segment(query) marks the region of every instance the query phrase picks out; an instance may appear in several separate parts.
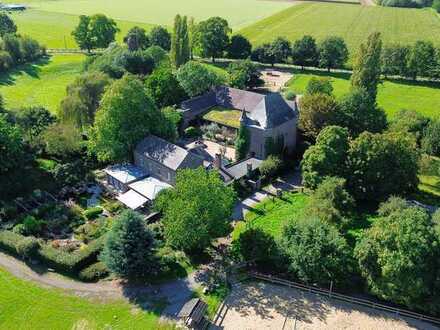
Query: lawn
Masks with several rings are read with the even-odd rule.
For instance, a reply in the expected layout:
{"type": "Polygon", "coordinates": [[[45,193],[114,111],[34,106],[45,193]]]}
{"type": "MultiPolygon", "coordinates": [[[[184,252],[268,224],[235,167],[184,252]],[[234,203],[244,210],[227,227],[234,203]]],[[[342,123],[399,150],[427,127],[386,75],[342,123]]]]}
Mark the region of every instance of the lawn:
{"type": "MultiPolygon", "coordinates": [[[[60,13],[30,9],[23,12],[13,13],[11,16],[16,23],[21,34],[27,35],[32,37],[49,48],[77,48],[77,46],[71,34],[71,33],[78,23],[78,16],[60,13]]],[[[120,43],[124,36],[130,28],[136,25],[143,27],[148,31],[154,25],[118,20],[116,22],[121,31],[117,35],[117,39],[120,43]]]]}
{"type": "Polygon", "coordinates": [[[343,37],[346,41],[351,52],[357,51],[359,44],[364,41],[370,33],[377,31],[381,32],[385,43],[399,42],[404,44],[414,42],[421,39],[430,40],[440,46],[440,18],[432,9],[414,9],[383,7],[379,6],[369,7],[351,4],[312,2],[294,6],[242,29],[239,32],[245,35],[255,44],[260,44],[272,40],[278,36],[282,36],[292,40],[298,39],[305,35],[311,35],[320,40],[329,35],[335,35],[343,37]]]}
{"type": "MultiPolygon", "coordinates": [[[[378,103],[386,112],[388,117],[392,118],[396,112],[402,109],[412,109],[432,118],[439,117],[440,111],[440,84],[434,84],[418,82],[386,80],[378,87],[378,103]]],[[[335,96],[339,97],[348,92],[350,88],[350,74],[331,73],[316,71],[306,71],[294,70],[294,76],[287,85],[287,89],[299,94],[303,94],[309,80],[313,77],[326,77],[330,78],[333,86],[335,96]]]]}
{"type": "Polygon", "coordinates": [[[24,65],[17,68],[6,74],[0,75],[0,94],[4,97],[7,107],[11,109],[33,105],[33,106],[40,105],[48,108],[51,112],[56,113],[59,105],[66,93],[66,88],[82,70],[82,63],[86,56],[78,55],[57,55],[44,59],[37,63],[24,65]]]}
{"type": "Polygon", "coordinates": [[[42,288],[30,282],[18,279],[1,269],[0,270],[0,328],[5,330],[14,329],[139,329],[174,329],[171,325],[159,324],[159,311],[144,311],[123,301],[117,301],[105,303],[90,300],[66,294],[58,290],[42,288]]]}
{"type": "Polygon", "coordinates": [[[241,222],[236,226],[232,235],[234,240],[248,226],[261,229],[277,238],[281,235],[282,229],[286,222],[295,220],[300,216],[305,208],[309,198],[307,195],[299,193],[284,193],[282,198],[275,198],[274,201],[271,197],[258,204],[249,211],[245,216],[245,222],[241,222]]]}
{"type": "Polygon", "coordinates": [[[240,128],[240,121],[241,111],[233,109],[227,109],[220,107],[215,107],[202,117],[203,119],[223,125],[230,127],[236,128],[240,128]]]}
{"type": "Polygon", "coordinates": [[[98,0],[86,0],[76,1],[70,0],[44,1],[34,0],[31,4],[33,8],[44,11],[74,15],[102,13],[119,20],[172,26],[173,18],[178,14],[192,16],[197,20],[201,20],[213,16],[220,16],[226,18],[233,28],[238,28],[243,27],[291,6],[288,2],[279,1],[245,0],[135,0],[118,1],[98,0]]]}

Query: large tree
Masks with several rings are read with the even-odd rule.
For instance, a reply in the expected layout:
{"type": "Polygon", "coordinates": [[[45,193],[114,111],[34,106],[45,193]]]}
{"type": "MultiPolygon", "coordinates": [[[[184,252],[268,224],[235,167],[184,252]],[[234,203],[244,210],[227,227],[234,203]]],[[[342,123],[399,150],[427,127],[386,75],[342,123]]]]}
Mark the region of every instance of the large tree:
{"type": "Polygon", "coordinates": [[[17,123],[20,127],[27,142],[32,144],[38,140],[41,134],[45,131],[48,126],[56,122],[56,117],[49,112],[46,108],[39,106],[29,106],[31,107],[20,108],[16,115],[16,119],[17,123]]]}
{"type": "Polygon", "coordinates": [[[436,156],[440,156],[440,120],[434,120],[429,123],[424,131],[423,137],[421,142],[423,151],[430,155],[436,156]]]}
{"type": "Polygon", "coordinates": [[[230,44],[228,45],[227,52],[227,56],[228,58],[237,59],[246,59],[250,57],[252,50],[252,46],[249,40],[245,37],[239,34],[238,34],[231,36],[230,44]]]}
{"type": "Polygon", "coordinates": [[[333,68],[342,68],[345,64],[348,59],[349,52],[344,40],[341,37],[331,36],[323,40],[319,45],[319,66],[325,68],[329,71],[333,68]]]}
{"type": "Polygon", "coordinates": [[[15,34],[17,31],[17,27],[12,19],[5,13],[0,13],[0,37],[2,37],[6,34],[15,34]]]}
{"type": "Polygon", "coordinates": [[[177,79],[187,94],[191,97],[199,95],[209,90],[214,87],[221,85],[225,81],[217,73],[205,65],[198,62],[190,61],[178,69],[177,74],[177,79]]]}
{"type": "Polygon", "coordinates": [[[430,312],[439,312],[439,299],[440,295],[438,281],[438,271],[440,256],[438,247],[440,243],[436,235],[429,215],[421,208],[408,206],[392,211],[388,215],[375,220],[371,228],[367,230],[356,246],[355,253],[361,273],[365,278],[371,291],[383,299],[391,300],[397,303],[426,310],[430,312]]]}
{"type": "Polygon", "coordinates": [[[215,58],[221,57],[227,48],[229,44],[229,35],[231,31],[227,21],[220,17],[212,17],[208,19],[199,23],[197,28],[198,32],[197,31],[198,38],[197,42],[202,56],[211,58],[214,63],[215,58]]]}
{"type": "Polygon", "coordinates": [[[385,112],[380,108],[378,106],[374,98],[363,88],[353,88],[349,93],[345,95],[340,99],[336,124],[347,128],[354,137],[365,131],[376,133],[382,132],[387,127],[387,120],[385,112]]]}
{"type": "Polygon", "coordinates": [[[436,61],[436,51],[434,46],[432,42],[426,41],[417,41],[411,48],[409,55],[408,65],[408,69],[409,73],[414,80],[418,77],[429,77],[433,76],[437,64],[436,61]]]}
{"type": "Polygon", "coordinates": [[[145,29],[135,26],[130,29],[127,34],[123,39],[124,43],[126,43],[129,50],[131,51],[135,51],[140,49],[144,49],[148,48],[151,44],[150,40],[147,34],[146,33],[145,29]]]}
{"type": "Polygon", "coordinates": [[[151,29],[151,30],[149,34],[149,39],[151,43],[151,45],[160,47],[167,51],[169,51],[171,47],[171,35],[166,28],[165,28],[161,26],[156,26],[151,29]]]}
{"type": "Polygon", "coordinates": [[[180,15],[176,15],[174,22],[174,28],[171,40],[171,49],[170,54],[171,60],[174,66],[178,68],[189,61],[191,54],[190,40],[189,33],[188,25],[186,16],[182,17],[180,15]]]}
{"type": "Polygon", "coordinates": [[[111,42],[115,41],[115,35],[119,30],[114,20],[101,14],[95,14],[97,15],[89,16],[81,15],[79,18],[80,20],[78,25],[72,33],[78,45],[81,49],[85,49],[89,51],[95,48],[107,48],[111,42]]]}
{"type": "Polygon", "coordinates": [[[59,112],[60,120],[64,123],[69,123],[80,129],[84,129],[87,128],[93,124],[96,112],[106,87],[110,84],[110,79],[106,74],[99,72],[93,71],[91,72],[87,72],[76,78],[74,82],[67,87],[67,95],[61,102],[59,112]]]}
{"type": "Polygon", "coordinates": [[[318,61],[318,57],[319,55],[315,39],[311,36],[307,35],[300,39],[295,41],[292,47],[292,55],[293,63],[302,67],[303,70],[305,66],[316,66],[318,61]]]}
{"type": "Polygon", "coordinates": [[[152,97],[156,105],[160,108],[167,106],[173,105],[177,105],[181,102],[187,98],[187,95],[179,83],[174,72],[173,72],[171,68],[164,66],[154,70],[152,74],[148,76],[145,82],[146,89],[148,94],[152,97]]]}
{"type": "Polygon", "coordinates": [[[235,154],[236,160],[240,160],[246,158],[248,154],[250,145],[250,133],[247,127],[242,123],[241,122],[235,142],[235,154]]]}
{"type": "Polygon", "coordinates": [[[430,125],[431,120],[418,112],[413,110],[402,109],[395,114],[389,126],[389,131],[397,133],[408,133],[413,135],[419,146],[420,145],[426,129],[430,125]]]}
{"type": "Polygon", "coordinates": [[[159,263],[155,255],[155,245],[154,234],[146,227],[146,223],[141,215],[133,211],[125,211],[116,218],[111,229],[106,238],[103,250],[101,253],[100,258],[110,271],[121,277],[128,278],[137,278],[156,274],[159,269],[159,263]]]}
{"type": "Polygon", "coordinates": [[[175,188],[164,192],[159,195],[156,200],[156,206],[163,214],[163,219],[165,238],[170,245],[182,250],[189,251],[202,250],[208,246],[212,238],[225,234],[233,208],[235,200],[235,194],[232,188],[224,185],[217,172],[213,171],[207,171],[201,167],[195,170],[189,169],[178,171],[175,188]]]}
{"type": "Polygon", "coordinates": [[[300,101],[300,109],[301,107],[299,122],[299,128],[303,131],[305,135],[311,138],[316,138],[320,131],[325,127],[331,125],[335,122],[338,109],[338,105],[334,97],[326,94],[314,94],[303,96],[300,101]]]}
{"type": "Polygon", "coordinates": [[[275,63],[285,63],[291,55],[291,45],[289,41],[285,38],[281,37],[277,37],[271,44],[271,52],[275,63]]]}
{"type": "Polygon", "coordinates": [[[5,174],[9,171],[17,168],[23,166],[22,162],[24,158],[24,147],[23,138],[20,129],[14,124],[7,120],[7,114],[0,114],[0,174],[5,174]]]}
{"type": "Polygon", "coordinates": [[[364,132],[351,143],[348,153],[347,164],[348,170],[350,174],[347,177],[347,182],[349,189],[357,200],[381,201],[392,195],[399,195],[411,192],[417,187],[418,181],[418,163],[419,155],[413,140],[402,134],[373,134],[369,132],[364,132]]]}
{"type": "Polygon", "coordinates": [[[96,154],[99,160],[106,161],[122,161],[131,159],[133,150],[136,144],[149,133],[161,134],[157,130],[159,122],[162,118],[161,114],[150,97],[146,93],[144,88],[142,82],[133,76],[127,75],[121,79],[114,82],[105,92],[97,112],[96,113],[95,123],[90,133],[89,149],[96,154]]]}
{"type": "Polygon", "coordinates": [[[385,76],[390,75],[394,75],[407,76],[408,72],[408,67],[407,67],[410,48],[406,46],[396,44],[392,44],[384,47],[382,51],[381,62],[381,66],[382,72],[385,76]]]}
{"type": "Polygon", "coordinates": [[[308,218],[290,222],[283,230],[280,246],[281,253],[285,255],[288,270],[301,280],[307,283],[312,284],[328,285],[332,282],[337,283],[345,282],[348,278],[351,264],[349,248],[345,239],[341,236],[336,228],[324,221],[314,218],[308,218]]]}
{"type": "Polygon", "coordinates": [[[229,74],[230,80],[230,85],[235,88],[242,89],[252,89],[261,86],[265,83],[261,78],[261,73],[256,65],[249,60],[233,62],[228,66],[227,70],[229,74]]]}
{"type": "Polygon", "coordinates": [[[380,82],[381,66],[381,62],[382,42],[380,34],[376,32],[369,36],[366,44],[361,43],[353,68],[353,72],[351,78],[352,87],[359,89],[364,89],[369,97],[373,100],[376,100],[377,94],[377,87],[380,82]]]}

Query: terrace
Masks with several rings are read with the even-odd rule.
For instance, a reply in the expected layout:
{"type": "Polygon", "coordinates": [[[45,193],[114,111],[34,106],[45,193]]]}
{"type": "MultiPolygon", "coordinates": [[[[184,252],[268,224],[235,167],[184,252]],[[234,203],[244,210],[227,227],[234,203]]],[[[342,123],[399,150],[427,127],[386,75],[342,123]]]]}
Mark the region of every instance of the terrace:
{"type": "Polygon", "coordinates": [[[240,121],[241,111],[235,109],[231,109],[218,106],[214,107],[207,113],[202,118],[207,121],[216,123],[220,125],[225,126],[232,128],[238,129],[240,126],[240,121]]]}

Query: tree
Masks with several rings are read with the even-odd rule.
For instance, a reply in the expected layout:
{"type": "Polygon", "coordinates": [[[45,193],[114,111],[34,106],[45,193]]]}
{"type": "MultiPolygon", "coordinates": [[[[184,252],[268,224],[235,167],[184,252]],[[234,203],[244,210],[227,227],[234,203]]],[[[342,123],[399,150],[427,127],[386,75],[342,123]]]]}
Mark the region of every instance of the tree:
{"type": "Polygon", "coordinates": [[[10,56],[14,65],[17,65],[23,61],[23,55],[22,50],[20,44],[20,38],[14,35],[10,34],[7,34],[2,37],[2,42],[3,40],[2,46],[3,50],[7,52],[10,56]]]}
{"type": "Polygon", "coordinates": [[[346,180],[342,178],[334,177],[326,177],[317,187],[317,188],[312,195],[306,211],[306,216],[319,218],[339,228],[349,221],[350,216],[354,208],[355,204],[354,200],[345,188],[346,180]]]}
{"type": "Polygon", "coordinates": [[[94,48],[107,48],[111,42],[115,41],[115,35],[119,30],[114,20],[101,14],[95,14],[97,15],[89,16],[81,15],[79,24],[72,33],[79,47],[88,51],[94,48]]]}
{"type": "Polygon", "coordinates": [[[342,68],[345,64],[348,59],[349,52],[346,45],[344,40],[340,37],[330,36],[323,40],[318,47],[319,51],[319,67],[327,68],[329,72],[333,68],[342,68]]]}
{"type": "Polygon", "coordinates": [[[15,34],[17,31],[17,27],[14,22],[8,15],[4,13],[0,13],[0,37],[2,37],[7,34],[15,34]]]}
{"type": "Polygon", "coordinates": [[[156,198],[155,205],[162,211],[165,236],[167,243],[176,248],[191,252],[202,250],[208,246],[211,239],[220,235],[224,235],[228,225],[235,201],[235,194],[232,188],[224,185],[216,171],[207,171],[201,167],[197,169],[187,169],[179,171],[177,175],[175,188],[167,191],[156,198]]]}
{"type": "Polygon", "coordinates": [[[216,58],[221,57],[227,48],[229,44],[229,34],[231,31],[227,21],[225,19],[218,17],[212,17],[208,19],[199,23],[198,26],[198,38],[197,42],[203,57],[207,57],[211,58],[214,63],[216,58]]]}
{"type": "Polygon", "coordinates": [[[310,95],[306,95],[300,99],[300,107],[301,109],[299,121],[299,128],[303,131],[305,135],[312,138],[316,138],[320,131],[325,127],[333,124],[338,110],[338,105],[334,97],[324,94],[314,94],[310,95]]]}
{"type": "Polygon", "coordinates": [[[94,126],[90,132],[89,150],[97,155],[98,159],[102,161],[122,161],[131,159],[134,148],[137,143],[149,133],[161,135],[157,130],[159,122],[162,118],[161,114],[150,97],[146,93],[141,81],[130,75],[126,75],[120,80],[113,82],[104,94],[96,115],[94,126]]]}
{"type": "Polygon", "coordinates": [[[281,253],[285,255],[288,270],[302,281],[311,284],[318,284],[328,286],[331,282],[340,283],[347,281],[351,263],[348,244],[335,227],[321,220],[314,218],[309,218],[291,222],[284,227],[280,243],[280,247],[281,253]]]}
{"type": "Polygon", "coordinates": [[[44,142],[46,151],[49,155],[52,155],[62,159],[66,159],[80,151],[82,147],[82,140],[81,135],[77,129],[73,126],[69,124],[62,124],[56,123],[52,125],[44,132],[43,137],[44,142]]]}
{"type": "Polygon", "coordinates": [[[119,59],[119,63],[128,73],[144,76],[151,73],[155,66],[154,60],[150,54],[146,51],[139,50],[137,51],[125,51],[119,59]]]}
{"type": "Polygon", "coordinates": [[[0,174],[6,174],[10,171],[23,166],[22,162],[24,158],[24,145],[22,136],[19,128],[7,120],[7,114],[0,114],[0,174]]]}
{"type": "Polygon", "coordinates": [[[402,109],[395,114],[390,124],[389,129],[390,132],[401,133],[407,133],[412,134],[420,147],[425,130],[430,123],[430,119],[422,115],[416,111],[410,110],[402,109]]]}
{"type": "Polygon", "coordinates": [[[111,82],[108,76],[102,72],[90,71],[92,72],[87,72],[76,78],[74,82],[67,87],[67,95],[61,102],[59,112],[59,117],[62,123],[69,123],[80,129],[85,129],[94,124],[95,115],[105,89],[111,82]]]}
{"type": "Polygon", "coordinates": [[[376,133],[382,132],[387,127],[387,120],[385,112],[380,108],[378,106],[374,98],[363,88],[354,88],[340,99],[337,118],[337,124],[344,127],[348,128],[352,136],[356,136],[365,131],[376,133]]]}
{"type": "Polygon", "coordinates": [[[149,38],[147,34],[146,33],[145,29],[135,26],[130,29],[127,34],[123,39],[124,43],[126,43],[129,50],[131,51],[135,51],[141,49],[145,49],[149,47],[150,47],[151,43],[149,38]]]}
{"type": "Polygon", "coordinates": [[[353,72],[351,78],[352,87],[356,89],[364,89],[369,97],[373,100],[376,100],[377,94],[377,87],[380,82],[381,66],[381,62],[382,42],[380,34],[376,32],[369,35],[368,39],[366,44],[361,44],[353,68],[353,72]]]}
{"type": "Polygon", "coordinates": [[[230,86],[235,88],[242,89],[250,89],[264,85],[264,81],[260,78],[261,74],[257,66],[249,60],[243,60],[245,61],[234,62],[230,63],[227,69],[230,79],[230,86]]]}
{"type": "Polygon", "coordinates": [[[159,67],[158,69],[154,70],[152,74],[147,77],[145,83],[147,94],[151,96],[155,103],[157,107],[161,108],[167,106],[180,104],[184,100],[187,98],[187,95],[183,89],[180,85],[176,77],[171,68],[167,67],[159,67]]]}
{"type": "Polygon", "coordinates": [[[440,0],[434,0],[432,4],[432,7],[438,12],[436,13],[440,13],[440,0]]]}
{"type": "Polygon", "coordinates": [[[424,41],[417,41],[411,49],[410,51],[408,63],[408,71],[411,76],[415,81],[419,77],[431,77],[436,66],[436,52],[434,46],[432,42],[424,41]]]}
{"type": "Polygon", "coordinates": [[[252,46],[249,40],[245,37],[239,34],[238,34],[231,36],[230,43],[227,48],[227,56],[228,58],[237,59],[246,59],[250,57],[252,50],[252,46]]]}
{"type": "Polygon", "coordinates": [[[373,134],[369,132],[364,132],[351,143],[348,153],[347,163],[347,167],[350,173],[347,177],[347,185],[356,200],[380,201],[385,199],[392,195],[400,195],[414,191],[417,187],[418,183],[418,162],[419,156],[414,141],[406,136],[401,134],[373,134]]]}
{"type": "Polygon", "coordinates": [[[17,124],[19,125],[23,132],[26,140],[31,143],[38,139],[42,133],[46,130],[46,128],[52,124],[56,122],[56,117],[51,114],[46,108],[39,106],[31,106],[29,107],[23,108],[18,111],[16,117],[17,124]]]}
{"type": "Polygon", "coordinates": [[[261,265],[267,265],[272,263],[277,256],[278,253],[276,244],[273,237],[262,230],[258,228],[251,228],[239,234],[239,238],[232,242],[232,250],[242,261],[250,261],[259,263],[261,265]]]}
{"type": "Polygon", "coordinates": [[[167,29],[161,26],[156,26],[151,29],[151,30],[149,34],[149,38],[151,42],[151,45],[156,46],[158,46],[167,51],[170,51],[171,45],[171,35],[167,30],[167,29]]]}
{"type": "Polygon", "coordinates": [[[438,241],[429,215],[419,207],[407,207],[375,220],[371,228],[367,230],[356,246],[355,253],[361,273],[368,283],[370,291],[383,299],[387,299],[399,304],[404,304],[412,308],[416,307],[431,312],[438,312],[439,308],[438,299],[438,288],[435,284],[438,279],[439,252],[438,247],[438,241]]]}
{"type": "Polygon", "coordinates": [[[274,176],[280,169],[282,165],[282,162],[280,158],[274,155],[269,155],[261,164],[259,170],[262,176],[271,180],[274,176]]]}
{"type": "Polygon", "coordinates": [[[159,263],[155,255],[155,241],[153,233],[146,225],[141,215],[133,211],[124,211],[113,223],[113,225],[106,238],[103,249],[100,255],[100,258],[110,271],[121,277],[130,278],[137,278],[156,274],[159,269],[159,263]]]}
{"type": "Polygon", "coordinates": [[[349,138],[347,129],[337,126],[328,126],[321,131],[314,146],[308,148],[304,154],[301,164],[304,185],[308,188],[314,189],[318,187],[321,182],[328,176],[346,177],[346,168],[345,164],[348,150],[349,150],[349,138]]]}
{"type": "Polygon", "coordinates": [[[272,48],[270,43],[265,43],[261,45],[256,47],[252,52],[251,56],[251,60],[263,63],[271,64],[273,67],[275,63],[276,62],[272,52],[272,48]]]}
{"type": "Polygon", "coordinates": [[[249,132],[247,127],[242,123],[241,122],[237,135],[235,142],[235,150],[236,154],[235,156],[236,160],[240,160],[246,158],[249,150],[250,144],[250,132],[249,132]]]}
{"type": "Polygon", "coordinates": [[[317,47],[316,42],[314,38],[308,35],[307,35],[300,39],[295,41],[292,47],[292,56],[294,65],[300,65],[303,70],[305,66],[316,66],[318,61],[318,56],[319,56],[317,47]]]}
{"type": "Polygon", "coordinates": [[[271,52],[273,57],[274,63],[285,63],[291,55],[291,46],[290,42],[286,39],[282,37],[277,37],[271,44],[271,52]]]}
{"type": "Polygon", "coordinates": [[[203,64],[198,62],[190,61],[178,69],[177,74],[177,79],[182,87],[189,96],[192,97],[199,95],[207,91],[212,88],[220,85],[224,82],[222,77],[218,76],[215,72],[203,64]]]}
{"type": "Polygon", "coordinates": [[[325,94],[331,96],[332,96],[333,92],[333,87],[330,79],[325,77],[323,78],[318,78],[312,77],[307,84],[306,89],[306,95],[321,94],[325,94]]]}
{"type": "Polygon", "coordinates": [[[38,59],[42,56],[45,55],[45,48],[40,46],[40,44],[35,40],[29,37],[25,36],[19,38],[20,47],[22,56],[22,59],[27,62],[34,61],[38,59]]]}
{"type": "Polygon", "coordinates": [[[426,153],[430,155],[436,156],[440,156],[440,121],[438,120],[434,120],[429,123],[424,132],[421,144],[422,144],[422,150],[426,153]]]}
{"type": "Polygon", "coordinates": [[[189,43],[190,42],[189,35],[187,20],[186,16],[182,18],[180,15],[176,15],[174,22],[174,29],[171,41],[171,60],[175,67],[178,68],[189,61],[191,55],[191,51],[189,43]]]}
{"type": "Polygon", "coordinates": [[[396,44],[394,45],[389,45],[384,47],[382,51],[381,62],[381,70],[384,75],[394,75],[407,76],[408,72],[408,68],[407,66],[410,49],[408,46],[404,46],[396,44]]]}

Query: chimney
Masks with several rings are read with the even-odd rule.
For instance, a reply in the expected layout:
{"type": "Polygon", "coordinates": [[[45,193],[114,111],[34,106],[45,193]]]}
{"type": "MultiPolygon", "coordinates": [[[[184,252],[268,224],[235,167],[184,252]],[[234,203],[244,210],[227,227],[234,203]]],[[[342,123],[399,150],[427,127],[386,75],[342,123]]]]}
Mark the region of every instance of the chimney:
{"type": "Polygon", "coordinates": [[[216,153],[215,156],[213,163],[214,168],[216,169],[220,169],[222,166],[222,155],[220,153],[216,153]]]}
{"type": "Polygon", "coordinates": [[[247,174],[249,177],[252,173],[253,169],[252,163],[248,163],[246,164],[247,166],[247,174]]]}

